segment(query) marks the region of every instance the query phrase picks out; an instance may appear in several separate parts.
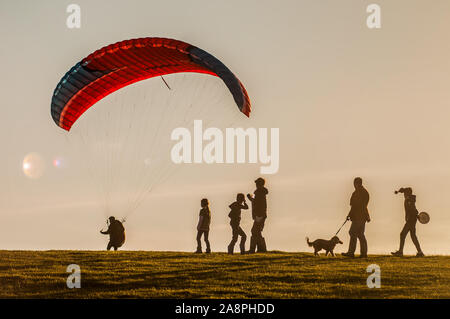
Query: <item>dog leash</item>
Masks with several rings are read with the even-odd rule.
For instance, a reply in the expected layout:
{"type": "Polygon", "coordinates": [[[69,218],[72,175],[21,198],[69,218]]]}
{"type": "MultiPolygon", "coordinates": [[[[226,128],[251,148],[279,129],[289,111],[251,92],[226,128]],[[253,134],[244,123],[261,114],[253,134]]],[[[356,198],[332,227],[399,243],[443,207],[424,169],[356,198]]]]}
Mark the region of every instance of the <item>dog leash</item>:
{"type": "Polygon", "coordinates": [[[344,225],[345,225],[348,220],[347,218],[338,230],[335,235],[336,237],[337,235],[340,231],[344,225]]]}

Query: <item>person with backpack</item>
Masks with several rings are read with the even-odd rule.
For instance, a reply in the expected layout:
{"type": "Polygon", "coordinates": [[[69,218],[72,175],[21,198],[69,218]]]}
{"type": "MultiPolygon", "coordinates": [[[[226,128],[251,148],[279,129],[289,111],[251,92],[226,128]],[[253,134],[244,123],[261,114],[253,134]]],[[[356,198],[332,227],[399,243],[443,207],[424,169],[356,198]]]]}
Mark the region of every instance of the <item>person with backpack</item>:
{"type": "Polygon", "coordinates": [[[206,245],[206,252],[207,254],[211,253],[209,238],[209,232],[211,220],[211,213],[209,207],[209,203],[208,199],[204,198],[201,201],[201,209],[199,215],[199,221],[197,227],[197,238],[196,236],[197,244],[197,248],[196,253],[202,253],[201,240],[202,234],[206,245]]]}
{"type": "Polygon", "coordinates": [[[232,228],[232,239],[228,247],[228,254],[234,254],[234,247],[237,241],[239,236],[241,236],[240,246],[240,250],[241,254],[245,254],[245,244],[247,236],[240,226],[241,216],[241,209],[247,210],[249,207],[245,201],[245,197],[243,193],[238,193],[236,199],[237,200],[228,206],[231,210],[228,216],[230,217],[230,225],[232,228]]]}
{"type": "Polygon", "coordinates": [[[100,233],[105,235],[109,234],[110,238],[107,248],[108,252],[113,247],[115,251],[124,244],[125,240],[125,230],[123,225],[121,221],[114,219],[116,218],[112,216],[108,218],[109,222],[109,226],[107,230],[105,231],[101,230],[100,233]]]}

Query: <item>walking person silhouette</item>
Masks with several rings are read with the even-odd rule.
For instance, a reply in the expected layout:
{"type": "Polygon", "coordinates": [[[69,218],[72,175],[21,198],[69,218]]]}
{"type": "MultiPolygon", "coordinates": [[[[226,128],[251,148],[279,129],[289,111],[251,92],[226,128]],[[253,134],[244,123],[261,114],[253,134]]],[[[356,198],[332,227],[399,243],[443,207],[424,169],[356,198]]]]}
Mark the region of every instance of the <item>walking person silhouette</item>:
{"type": "Polygon", "coordinates": [[[405,220],[406,222],[400,234],[400,246],[398,251],[390,253],[394,256],[403,257],[403,250],[405,242],[406,237],[409,231],[412,240],[417,250],[416,257],[423,257],[424,255],[421,249],[420,244],[416,235],[416,226],[418,215],[418,211],[415,204],[416,202],[416,195],[413,195],[412,188],[408,187],[404,188],[400,188],[397,192],[396,190],[394,194],[403,193],[404,195],[405,220]]]}
{"type": "Polygon", "coordinates": [[[229,205],[229,207],[231,210],[228,216],[230,217],[230,224],[232,228],[232,239],[228,247],[228,253],[233,255],[234,251],[234,247],[238,239],[238,236],[241,236],[240,246],[240,250],[241,254],[245,254],[245,244],[247,236],[240,226],[241,216],[241,209],[247,210],[249,207],[245,201],[245,197],[243,193],[237,194],[236,201],[229,205]]]}
{"type": "Polygon", "coordinates": [[[354,257],[354,253],[356,249],[357,239],[360,243],[360,257],[363,258],[367,257],[367,241],[364,234],[365,230],[365,223],[370,222],[370,218],[367,207],[369,200],[369,194],[367,190],[363,187],[362,180],[359,176],[354,179],[354,184],[355,190],[352,194],[350,201],[351,208],[346,220],[351,220],[352,222],[349,232],[350,236],[349,247],[347,252],[342,254],[343,256],[348,257],[354,257]]]}
{"type": "Polygon", "coordinates": [[[209,238],[209,233],[211,218],[211,212],[210,212],[208,199],[205,198],[201,200],[201,209],[199,215],[199,221],[197,227],[197,238],[196,236],[197,244],[197,248],[196,253],[202,253],[201,239],[202,235],[203,235],[206,246],[206,253],[211,253],[209,238]]]}

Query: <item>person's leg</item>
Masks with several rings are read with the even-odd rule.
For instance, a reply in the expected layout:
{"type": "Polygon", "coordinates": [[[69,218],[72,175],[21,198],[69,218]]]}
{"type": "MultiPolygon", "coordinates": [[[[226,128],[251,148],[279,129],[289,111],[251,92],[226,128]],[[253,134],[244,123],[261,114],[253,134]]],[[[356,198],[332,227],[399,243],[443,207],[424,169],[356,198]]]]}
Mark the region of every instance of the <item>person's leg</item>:
{"type": "Polygon", "coordinates": [[[408,223],[405,223],[405,224],[400,234],[400,241],[399,252],[402,253],[403,253],[404,246],[406,237],[410,229],[408,223]]]}
{"type": "Polygon", "coordinates": [[[110,249],[111,249],[112,245],[111,241],[109,241],[107,247],[108,252],[110,249]]]}
{"type": "Polygon", "coordinates": [[[352,222],[349,232],[350,238],[349,243],[349,247],[347,253],[348,254],[353,255],[356,249],[357,239],[355,229],[357,226],[355,222],[352,222]]]}
{"type": "Polygon", "coordinates": [[[368,247],[367,245],[367,241],[365,235],[365,222],[363,222],[359,225],[358,226],[358,237],[360,244],[360,254],[362,257],[367,256],[368,247]]]}
{"type": "Polygon", "coordinates": [[[197,248],[196,252],[199,253],[203,252],[202,251],[201,242],[201,237],[203,232],[199,230],[197,233],[197,238],[196,236],[197,244],[197,248]]]}
{"type": "Polygon", "coordinates": [[[265,222],[266,218],[264,218],[260,223],[260,231],[262,232],[264,230],[265,222]]]}
{"type": "Polygon", "coordinates": [[[232,223],[231,228],[232,226],[232,239],[229,245],[228,246],[228,252],[229,254],[233,254],[235,243],[237,242],[238,236],[239,235],[237,227],[240,227],[232,223]]]}
{"type": "Polygon", "coordinates": [[[263,239],[262,234],[262,230],[263,226],[261,222],[259,222],[257,223],[256,232],[256,237],[255,235],[256,243],[256,251],[259,252],[263,252],[263,248],[262,241],[263,239]]]}
{"type": "Polygon", "coordinates": [[[252,233],[250,240],[250,248],[249,253],[255,253],[257,240],[257,223],[258,222],[254,221],[251,231],[251,235],[252,233]]]}
{"type": "Polygon", "coordinates": [[[118,247],[115,245],[113,247],[115,252],[116,250],[117,252],[118,247]]]}
{"type": "Polygon", "coordinates": [[[246,235],[242,228],[239,225],[238,229],[238,233],[241,237],[240,244],[240,250],[241,254],[244,254],[245,252],[245,245],[247,236],[246,235]]]}
{"type": "Polygon", "coordinates": [[[416,235],[416,227],[415,223],[410,225],[410,235],[413,242],[416,248],[418,253],[422,253],[422,251],[420,245],[420,244],[416,235]]]}
{"type": "Polygon", "coordinates": [[[206,253],[210,253],[211,252],[209,238],[209,231],[204,231],[204,239],[206,246],[206,253]]]}
{"type": "Polygon", "coordinates": [[[261,235],[259,243],[258,252],[262,252],[263,253],[267,252],[266,242],[264,237],[261,235]]]}
{"type": "Polygon", "coordinates": [[[262,232],[264,228],[265,223],[265,219],[263,219],[260,223],[260,237],[258,243],[259,243],[258,247],[258,251],[261,252],[267,252],[266,243],[265,239],[262,235],[262,232]]]}

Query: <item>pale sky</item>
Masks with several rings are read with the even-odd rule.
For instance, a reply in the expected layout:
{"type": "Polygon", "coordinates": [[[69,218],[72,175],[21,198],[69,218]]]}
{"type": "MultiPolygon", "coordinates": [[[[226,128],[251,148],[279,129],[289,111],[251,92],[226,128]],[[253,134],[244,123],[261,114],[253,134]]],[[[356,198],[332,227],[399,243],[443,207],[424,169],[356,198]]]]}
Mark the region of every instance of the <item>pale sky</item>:
{"type": "MultiPolygon", "coordinates": [[[[66,133],[55,125],[50,115],[50,104],[53,91],[60,79],[75,63],[102,46],[122,40],[141,37],[168,37],[191,43],[214,55],[227,65],[245,85],[252,101],[253,109],[250,119],[237,118],[235,125],[246,127],[280,128],[280,168],[277,174],[264,176],[267,181],[269,210],[264,233],[269,250],[309,251],[304,238],[329,238],[336,232],[348,212],[353,178],[360,175],[372,198],[368,206],[373,221],[365,227],[370,253],[388,253],[398,248],[399,233],[404,223],[403,198],[392,193],[401,186],[411,186],[416,193],[418,211],[427,211],[431,217],[430,224],[417,226],[417,233],[425,254],[450,254],[450,129],[450,65],[449,20],[450,2],[445,0],[351,1],[206,1],[2,1],[0,7],[2,125],[0,129],[0,142],[4,148],[0,160],[0,249],[105,249],[108,238],[99,234],[106,217],[100,200],[82,162],[85,153],[74,147],[66,133]],[[38,153],[46,166],[41,178],[29,179],[22,170],[23,157],[32,152],[38,153]],[[369,30],[366,25],[366,6],[374,2],[381,6],[382,28],[369,30]],[[81,29],[66,28],[66,6],[75,2],[81,6],[81,29]],[[56,169],[51,163],[58,158],[62,159],[64,166],[56,169]]],[[[227,208],[238,192],[253,192],[260,165],[200,165],[182,166],[164,183],[146,198],[126,222],[127,241],[122,249],[135,250],[169,250],[194,251],[200,198],[209,197],[213,217],[210,236],[213,251],[225,251],[231,237],[227,208]]],[[[141,103],[139,92],[147,92],[147,83],[123,93],[122,102],[141,103]]],[[[338,235],[345,243],[335,251],[346,251],[348,243],[348,225],[338,235]]],[[[243,213],[242,228],[250,235],[251,222],[250,213],[243,213]]],[[[408,235],[405,252],[415,253],[408,235]]],[[[224,104],[229,97],[224,86],[224,104]]]]}

